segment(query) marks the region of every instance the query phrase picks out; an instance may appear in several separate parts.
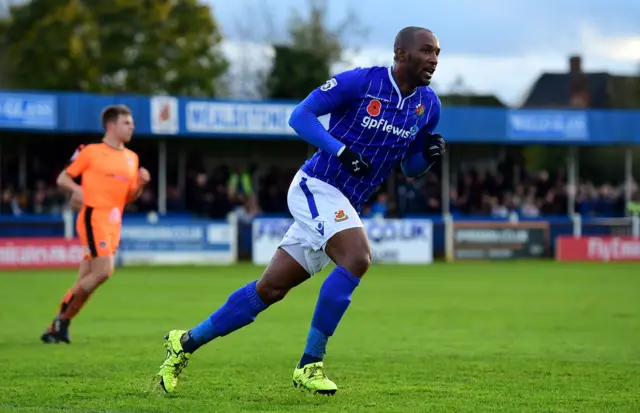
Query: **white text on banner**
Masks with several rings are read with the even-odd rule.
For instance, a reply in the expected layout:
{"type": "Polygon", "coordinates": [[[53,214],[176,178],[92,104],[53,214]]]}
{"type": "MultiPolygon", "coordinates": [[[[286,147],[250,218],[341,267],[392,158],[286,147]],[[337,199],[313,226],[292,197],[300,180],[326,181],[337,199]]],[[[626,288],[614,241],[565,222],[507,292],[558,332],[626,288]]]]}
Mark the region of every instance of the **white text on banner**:
{"type": "Polygon", "coordinates": [[[220,222],[194,223],[177,223],[155,224],[141,223],[123,224],[120,247],[118,253],[118,262],[124,265],[139,264],[160,264],[165,265],[174,264],[178,265],[191,264],[230,264],[236,262],[236,235],[232,225],[220,222]]]}
{"type": "MultiPolygon", "coordinates": [[[[186,132],[197,133],[251,134],[262,135],[296,135],[288,123],[291,114],[295,108],[295,104],[269,104],[233,103],[193,101],[185,103],[186,132]]],[[[329,120],[328,115],[320,118],[326,129],[329,120]]]]}
{"type": "MultiPolygon", "coordinates": [[[[373,252],[373,262],[403,264],[429,264],[433,262],[432,221],[424,219],[364,219],[363,223],[370,241],[373,252]]],[[[284,235],[293,221],[285,218],[265,218],[253,220],[252,234],[252,255],[254,264],[263,265],[268,264],[284,235]]]]}

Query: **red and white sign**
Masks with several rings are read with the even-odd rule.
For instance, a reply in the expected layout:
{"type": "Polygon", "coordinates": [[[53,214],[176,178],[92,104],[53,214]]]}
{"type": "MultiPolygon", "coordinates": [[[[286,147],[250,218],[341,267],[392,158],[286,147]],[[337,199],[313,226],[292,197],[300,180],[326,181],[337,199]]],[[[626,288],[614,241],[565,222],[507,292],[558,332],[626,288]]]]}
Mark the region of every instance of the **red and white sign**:
{"type": "Polygon", "coordinates": [[[570,236],[561,236],[556,238],[556,259],[559,261],[636,261],[640,262],[640,238],[626,237],[607,237],[587,236],[578,238],[570,236]]]}
{"type": "Polygon", "coordinates": [[[153,96],[150,100],[151,126],[152,133],[164,135],[173,135],[178,133],[179,129],[178,101],[175,97],[163,96],[153,96]]]}
{"type": "Polygon", "coordinates": [[[78,266],[83,257],[83,248],[78,239],[68,240],[61,238],[8,238],[4,239],[0,238],[0,269],[6,269],[65,268],[78,266]]]}

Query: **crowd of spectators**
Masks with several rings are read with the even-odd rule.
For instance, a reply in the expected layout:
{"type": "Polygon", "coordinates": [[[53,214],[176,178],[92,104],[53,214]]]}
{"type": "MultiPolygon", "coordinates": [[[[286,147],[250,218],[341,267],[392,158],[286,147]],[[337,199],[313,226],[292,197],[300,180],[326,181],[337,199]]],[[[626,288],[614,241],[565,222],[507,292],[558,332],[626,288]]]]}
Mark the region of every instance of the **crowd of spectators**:
{"type": "MultiPolygon", "coordinates": [[[[362,211],[364,216],[380,215],[390,217],[426,214],[440,214],[443,210],[443,202],[448,202],[450,212],[455,215],[492,215],[498,217],[507,217],[514,213],[524,217],[533,217],[549,215],[567,215],[569,190],[562,172],[554,176],[545,171],[527,175],[517,183],[511,182],[499,173],[488,173],[469,170],[454,175],[458,182],[452,182],[448,199],[443,201],[441,183],[437,175],[429,173],[418,179],[405,178],[400,172],[394,177],[392,186],[384,184],[362,211]]],[[[256,214],[287,214],[286,196],[290,182],[296,171],[279,167],[240,169],[221,166],[206,173],[203,169],[188,171],[185,189],[172,184],[167,187],[167,211],[186,213],[209,218],[224,218],[232,210],[238,211],[241,220],[249,221],[256,214]]],[[[0,214],[7,215],[36,214],[59,214],[67,199],[54,185],[55,177],[38,175],[31,189],[17,188],[9,183],[2,185],[0,204],[0,214]]],[[[605,184],[598,186],[589,181],[581,181],[575,191],[576,212],[586,216],[614,217],[624,215],[625,209],[623,185],[605,184]]],[[[148,212],[157,210],[157,192],[151,185],[135,204],[128,207],[131,211],[148,212]]]]}
{"type": "MultiPolygon", "coordinates": [[[[454,216],[481,215],[507,218],[513,214],[527,218],[568,215],[569,207],[569,195],[575,195],[575,212],[588,217],[617,217],[625,215],[625,200],[624,185],[615,186],[608,183],[598,186],[587,180],[581,180],[574,191],[569,187],[562,173],[553,178],[546,170],[531,175],[517,183],[509,184],[501,173],[488,174],[471,170],[458,175],[457,182],[452,182],[447,199],[449,212],[454,216]]],[[[396,175],[395,202],[389,202],[388,193],[379,193],[364,210],[365,215],[401,216],[427,214],[441,214],[443,210],[443,197],[441,183],[436,175],[430,173],[420,179],[409,179],[400,173],[396,175]]],[[[637,196],[637,187],[634,182],[632,191],[637,196]]]]}

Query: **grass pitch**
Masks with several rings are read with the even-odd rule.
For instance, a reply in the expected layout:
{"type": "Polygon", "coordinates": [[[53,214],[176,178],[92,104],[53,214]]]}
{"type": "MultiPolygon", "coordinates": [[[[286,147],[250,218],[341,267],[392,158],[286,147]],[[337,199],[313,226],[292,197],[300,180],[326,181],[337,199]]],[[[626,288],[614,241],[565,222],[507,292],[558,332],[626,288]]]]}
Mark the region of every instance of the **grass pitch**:
{"type": "Polygon", "coordinates": [[[340,387],[335,397],[313,396],[292,388],[291,375],[302,352],[317,293],[327,271],[293,291],[285,300],[260,315],[253,325],[204,347],[195,354],[183,374],[177,393],[169,397],[153,386],[151,380],[165,356],[161,338],[169,329],[193,327],[224,301],[233,290],[260,275],[261,268],[248,265],[207,268],[120,268],[72,323],[72,345],[43,345],[38,338],[56,310],[59,300],[76,277],[71,271],[0,272],[0,412],[406,412],[640,412],[640,264],[564,264],[552,262],[510,262],[506,263],[461,263],[414,267],[375,265],[354,294],[352,305],[329,345],[326,365],[328,374],[340,387]]]}

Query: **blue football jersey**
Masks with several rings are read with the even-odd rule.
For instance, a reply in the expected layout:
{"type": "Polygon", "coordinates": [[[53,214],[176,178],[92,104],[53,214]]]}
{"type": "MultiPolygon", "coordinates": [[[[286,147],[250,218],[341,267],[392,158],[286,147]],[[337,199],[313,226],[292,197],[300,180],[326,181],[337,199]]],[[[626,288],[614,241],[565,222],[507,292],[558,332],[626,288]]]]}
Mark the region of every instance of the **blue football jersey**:
{"type": "Polygon", "coordinates": [[[309,98],[326,100],[331,108],[328,132],[336,139],[351,149],[364,155],[371,161],[372,173],[364,178],[353,177],[343,166],[337,157],[320,148],[302,167],[304,172],[337,188],[348,198],[358,212],[376,189],[395,169],[405,154],[421,152],[423,147],[422,131],[433,132],[439,120],[441,104],[436,94],[430,87],[419,87],[407,96],[402,96],[391,67],[356,68],[356,69],[340,73],[312,92],[309,98]]]}

